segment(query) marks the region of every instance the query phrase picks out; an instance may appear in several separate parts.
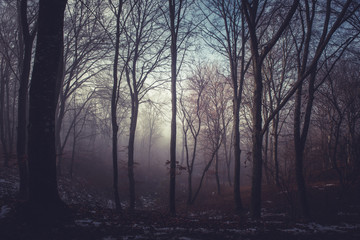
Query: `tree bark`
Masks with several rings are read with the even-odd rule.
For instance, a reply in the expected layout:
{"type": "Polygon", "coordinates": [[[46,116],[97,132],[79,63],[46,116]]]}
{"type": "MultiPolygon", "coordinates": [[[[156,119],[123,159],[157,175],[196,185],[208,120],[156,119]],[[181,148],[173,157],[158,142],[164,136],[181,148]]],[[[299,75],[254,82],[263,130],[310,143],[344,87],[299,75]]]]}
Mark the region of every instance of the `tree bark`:
{"type": "Polygon", "coordinates": [[[252,217],[256,218],[260,218],[261,214],[261,194],[262,172],[262,161],[263,163],[262,154],[262,142],[263,138],[262,129],[262,118],[261,114],[262,102],[262,93],[263,85],[261,73],[261,67],[260,67],[262,63],[258,63],[258,57],[253,59],[254,82],[253,103],[252,114],[253,118],[252,135],[252,158],[253,162],[252,177],[251,205],[251,213],[252,217]]]}
{"type": "Polygon", "coordinates": [[[6,93],[5,92],[6,85],[8,84],[8,78],[9,68],[4,60],[2,60],[1,63],[2,73],[1,71],[0,88],[0,137],[2,148],[2,152],[4,156],[4,167],[8,167],[10,159],[10,155],[8,145],[8,141],[6,135],[6,128],[7,130],[6,123],[6,116],[7,114],[5,100],[6,93]]]}
{"type": "Polygon", "coordinates": [[[28,147],[29,173],[29,199],[28,201],[30,217],[45,221],[49,219],[56,220],[64,215],[65,204],[61,200],[58,193],[56,170],[55,131],[55,112],[57,103],[56,92],[56,87],[60,62],[61,62],[63,46],[63,23],[66,0],[40,0],[39,9],[38,26],[37,43],[33,70],[30,91],[29,120],[29,125],[28,132],[29,136],[28,147]]]}
{"type": "Polygon", "coordinates": [[[233,79],[234,88],[233,109],[233,122],[234,142],[233,140],[234,148],[234,184],[233,189],[234,193],[235,211],[239,214],[243,209],[240,192],[240,172],[241,164],[240,160],[241,156],[240,141],[240,123],[239,125],[240,119],[239,115],[240,107],[240,103],[237,92],[238,90],[237,85],[237,76],[234,81],[233,79]]]}
{"type": "Polygon", "coordinates": [[[130,204],[129,206],[131,211],[135,209],[135,187],[134,166],[134,149],[136,128],[138,115],[138,107],[139,101],[137,97],[137,93],[132,93],[132,99],[131,118],[129,135],[128,152],[128,174],[129,184],[130,204]]]}
{"type": "Polygon", "coordinates": [[[21,0],[20,5],[20,27],[22,32],[21,36],[23,39],[23,44],[24,54],[21,58],[21,68],[20,83],[18,95],[18,116],[17,139],[17,156],[19,171],[20,182],[19,185],[19,196],[22,200],[27,198],[28,182],[28,174],[26,154],[26,145],[27,131],[26,127],[27,123],[28,87],[30,74],[31,60],[31,55],[33,46],[33,42],[35,37],[35,31],[30,34],[27,18],[27,0],[21,0]]]}
{"type": "Polygon", "coordinates": [[[278,152],[278,143],[279,135],[278,131],[279,121],[279,114],[278,114],[274,117],[273,122],[273,136],[272,155],[272,159],[274,163],[275,173],[275,182],[276,186],[280,186],[279,175],[279,171],[278,152]]]}
{"type": "Polygon", "coordinates": [[[118,91],[118,86],[120,85],[120,81],[118,78],[118,63],[119,59],[120,37],[121,32],[120,27],[120,18],[122,10],[123,2],[124,1],[120,0],[119,3],[116,15],[116,22],[115,51],[113,67],[113,85],[111,101],[111,110],[112,132],[112,151],[113,173],[113,186],[115,205],[117,211],[121,210],[120,198],[118,188],[118,152],[117,154],[118,146],[118,132],[117,115],[118,91]]]}
{"type": "Polygon", "coordinates": [[[217,187],[217,192],[219,196],[221,193],[220,181],[219,176],[219,156],[218,151],[216,151],[215,160],[216,161],[215,164],[215,175],[217,187]]]}
{"type": "MultiPolygon", "coordinates": [[[[175,20],[176,14],[176,2],[173,0],[169,0],[170,27],[171,35],[171,47],[170,45],[171,51],[171,104],[172,108],[171,125],[170,153],[170,180],[169,201],[170,215],[176,215],[175,199],[176,177],[176,119],[177,107],[176,100],[177,102],[176,89],[177,67],[177,35],[178,31],[179,23],[175,24],[176,18],[175,20]]],[[[180,0],[180,5],[182,2],[180,0]]]]}

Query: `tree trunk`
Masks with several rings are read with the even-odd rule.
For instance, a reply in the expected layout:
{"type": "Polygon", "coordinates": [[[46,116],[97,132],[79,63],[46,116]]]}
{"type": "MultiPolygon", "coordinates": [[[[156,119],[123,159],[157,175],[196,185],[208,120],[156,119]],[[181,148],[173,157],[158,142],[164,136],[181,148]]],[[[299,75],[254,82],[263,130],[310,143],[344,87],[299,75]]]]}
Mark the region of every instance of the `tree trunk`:
{"type": "Polygon", "coordinates": [[[309,210],[307,197],[306,190],[306,185],[304,177],[303,168],[303,151],[301,146],[297,146],[299,147],[295,147],[295,168],[296,178],[298,193],[300,204],[301,209],[301,213],[303,217],[308,218],[309,216],[309,210]]]}
{"type": "Polygon", "coordinates": [[[123,2],[124,1],[120,0],[119,3],[116,15],[116,30],[115,51],[113,69],[113,85],[111,101],[111,109],[112,131],[112,150],[113,172],[113,185],[115,205],[117,211],[121,211],[121,207],[118,188],[118,155],[117,151],[118,147],[118,133],[117,114],[118,92],[118,86],[120,85],[120,81],[118,79],[118,62],[119,58],[120,36],[120,18],[122,10],[123,2]]]}
{"type": "Polygon", "coordinates": [[[0,136],[2,147],[2,153],[4,157],[4,167],[8,167],[10,159],[10,156],[8,146],[8,142],[6,136],[6,123],[5,118],[6,112],[5,105],[5,92],[6,84],[9,84],[5,81],[8,81],[7,76],[9,71],[8,67],[4,61],[1,62],[2,71],[5,71],[0,74],[2,74],[0,84],[0,136]]]}
{"type": "Polygon", "coordinates": [[[149,134],[148,149],[148,166],[150,169],[151,161],[151,153],[152,143],[153,131],[153,127],[151,123],[150,127],[149,132],[150,130],[149,134]]]}
{"type": "Polygon", "coordinates": [[[59,220],[64,214],[65,205],[61,200],[58,193],[56,171],[55,130],[55,113],[57,102],[56,93],[56,87],[60,62],[62,57],[63,43],[63,23],[66,0],[40,0],[39,8],[38,27],[37,41],[35,57],[30,90],[29,121],[29,133],[28,149],[29,171],[29,195],[28,208],[31,218],[43,221],[54,220],[59,220]]]}
{"type": "MultiPolygon", "coordinates": [[[[137,96],[132,96],[131,120],[130,125],[129,139],[128,148],[128,171],[130,202],[130,210],[134,210],[135,208],[135,187],[134,166],[134,151],[135,137],[136,129],[138,114],[138,101],[137,96]]],[[[133,93],[134,95],[137,93],[133,93]]]]}
{"type": "Polygon", "coordinates": [[[279,39],[286,28],[289,24],[299,4],[299,0],[294,0],[291,7],[287,13],[284,19],[276,32],[274,32],[272,37],[261,49],[259,46],[259,37],[257,36],[258,22],[258,14],[259,6],[258,1],[250,3],[248,1],[242,0],[242,3],[244,7],[244,14],[247,20],[250,39],[254,79],[254,89],[253,96],[252,117],[253,124],[252,135],[252,157],[253,165],[252,182],[251,205],[251,216],[257,219],[261,217],[261,191],[262,169],[262,142],[263,138],[262,123],[262,94],[263,89],[262,74],[262,69],[263,61],[268,53],[269,53],[279,39]]]}
{"type": "MultiPolygon", "coordinates": [[[[73,137],[72,150],[70,166],[70,177],[72,180],[73,176],[73,170],[75,158],[76,146],[77,135],[76,132],[76,123],[74,123],[72,127],[73,131],[73,137]]],[[[76,111],[75,96],[74,97],[74,111],[73,118],[76,119],[77,117],[76,111]]]]}
{"type": "MultiPolygon", "coordinates": [[[[232,70],[233,84],[233,95],[234,93],[233,100],[233,128],[234,138],[233,142],[234,150],[234,190],[233,188],[234,194],[235,210],[238,214],[239,213],[243,211],[243,209],[240,192],[240,171],[241,165],[240,158],[241,160],[240,138],[240,132],[239,128],[240,128],[239,124],[240,120],[239,114],[240,108],[240,99],[238,95],[238,84],[236,74],[237,76],[237,71],[234,69],[232,70]]],[[[232,68],[235,68],[238,66],[232,66],[232,68]]]]}
{"type": "MultiPolygon", "coordinates": [[[[295,171],[298,194],[301,208],[301,213],[305,218],[309,217],[309,213],[306,192],[306,186],[304,177],[303,172],[303,159],[305,144],[303,137],[304,136],[301,132],[301,114],[302,92],[302,84],[298,89],[296,95],[295,102],[294,125],[294,134],[295,156],[295,171]]],[[[305,123],[304,126],[305,128],[305,123]]]]}
{"type": "Polygon", "coordinates": [[[56,120],[55,133],[57,156],[57,173],[59,177],[61,174],[62,157],[63,151],[63,145],[61,141],[61,132],[62,124],[65,114],[65,104],[64,93],[62,92],[61,91],[59,95],[60,99],[60,105],[56,112],[58,112],[56,120]]]}
{"type": "Polygon", "coordinates": [[[264,173],[267,186],[269,183],[270,185],[269,166],[268,156],[269,144],[269,129],[267,129],[265,133],[265,144],[263,152],[264,154],[263,160],[264,158],[263,164],[264,162],[264,173]]]}
{"type": "Polygon", "coordinates": [[[24,54],[21,58],[21,68],[20,83],[18,97],[18,116],[17,139],[17,156],[19,171],[20,182],[19,187],[19,196],[22,200],[27,198],[28,182],[28,174],[26,154],[27,122],[28,88],[30,73],[31,62],[31,58],[33,43],[35,35],[35,31],[30,35],[27,19],[27,0],[21,0],[20,5],[20,15],[21,29],[24,46],[24,54]]]}
{"type": "Polygon", "coordinates": [[[227,180],[229,184],[229,186],[232,186],[231,178],[230,174],[230,170],[231,156],[230,158],[229,154],[231,151],[232,150],[228,151],[227,140],[227,127],[224,120],[224,116],[222,116],[222,125],[224,130],[223,143],[224,152],[226,168],[227,176],[227,180]]]}
{"type": "Polygon", "coordinates": [[[274,164],[275,172],[275,182],[276,186],[280,186],[279,177],[279,171],[278,152],[278,140],[279,136],[278,131],[279,118],[279,114],[278,114],[274,117],[273,124],[273,137],[272,156],[274,164]]]}
{"type": "Polygon", "coordinates": [[[253,143],[252,152],[253,167],[252,176],[252,181],[251,204],[251,214],[253,218],[260,218],[261,214],[261,194],[262,172],[262,142],[263,138],[262,129],[262,117],[261,113],[262,105],[262,95],[263,85],[261,71],[261,63],[257,62],[260,57],[253,57],[253,66],[255,86],[254,87],[253,98],[252,121],[253,119],[252,140],[252,145],[253,143]]]}
{"type": "Polygon", "coordinates": [[[215,162],[216,160],[215,165],[215,175],[217,186],[217,192],[219,196],[221,193],[220,183],[219,174],[219,156],[218,151],[216,151],[215,162]]]}
{"type": "Polygon", "coordinates": [[[169,0],[170,27],[171,35],[171,102],[172,106],[171,127],[170,152],[170,180],[169,201],[170,215],[176,215],[175,200],[176,174],[176,119],[177,107],[176,100],[177,102],[176,89],[177,67],[177,30],[175,24],[176,19],[175,18],[175,1],[169,0]]]}
{"type": "Polygon", "coordinates": [[[187,203],[188,205],[192,204],[192,194],[193,196],[192,191],[192,170],[188,171],[188,198],[187,203]]]}

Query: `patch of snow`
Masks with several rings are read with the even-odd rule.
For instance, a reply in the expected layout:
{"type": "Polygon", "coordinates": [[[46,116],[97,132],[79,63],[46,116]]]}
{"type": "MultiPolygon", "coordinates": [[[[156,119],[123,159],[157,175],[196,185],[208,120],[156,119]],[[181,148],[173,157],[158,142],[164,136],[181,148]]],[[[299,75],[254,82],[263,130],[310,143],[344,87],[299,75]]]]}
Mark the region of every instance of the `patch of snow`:
{"type": "Polygon", "coordinates": [[[95,227],[99,227],[101,224],[101,222],[94,222],[96,221],[92,222],[92,223],[95,227]]]}
{"type": "Polygon", "coordinates": [[[8,213],[10,212],[10,208],[6,205],[5,205],[1,207],[0,215],[0,219],[1,219],[5,218],[8,213]]]}
{"type": "Polygon", "coordinates": [[[168,232],[173,230],[173,228],[167,227],[158,228],[154,227],[154,228],[157,233],[164,234],[163,232],[168,232]]]}
{"type": "Polygon", "coordinates": [[[259,230],[256,228],[248,228],[244,230],[248,233],[255,233],[259,230]]]}
{"type": "Polygon", "coordinates": [[[139,200],[140,201],[140,205],[141,205],[145,208],[154,208],[156,204],[156,199],[155,199],[151,196],[141,196],[139,200]]]}
{"type": "Polygon", "coordinates": [[[203,233],[211,233],[212,231],[208,229],[204,228],[197,228],[199,229],[195,229],[203,233]]]}
{"type": "Polygon", "coordinates": [[[97,222],[89,219],[83,219],[81,220],[75,220],[75,224],[82,227],[87,227],[91,226],[98,227],[101,225],[101,222],[97,222]]]}
{"type": "Polygon", "coordinates": [[[341,211],[336,214],[339,216],[356,216],[359,214],[357,213],[342,212],[341,211]]]}
{"type": "Polygon", "coordinates": [[[225,221],[224,223],[228,225],[238,223],[235,221],[225,221]]]}
{"type": "Polygon", "coordinates": [[[233,232],[231,233],[244,234],[254,234],[259,230],[256,228],[248,228],[246,229],[228,229],[225,231],[233,232]]]}
{"type": "Polygon", "coordinates": [[[101,240],[117,240],[117,238],[113,238],[112,236],[107,236],[109,237],[105,237],[101,240]]]}
{"type": "Polygon", "coordinates": [[[109,209],[115,209],[115,205],[114,201],[110,200],[108,200],[106,204],[106,207],[109,209]]]}
{"type": "Polygon", "coordinates": [[[299,223],[295,225],[298,226],[290,229],[284,229],[280,231],[282,231],[291,233],[291,232],[296,234],[297,233],[305,234],[316,233],[325,233],[330,232],[345,233],[349,230],[354,229],[360,229],[360,224],[352,225],[348,224],[334,225],[323,225],[316,223],[312,222],[307,224],[303,224],[299,223]]]}
{"type": "Polygon", "coordinates": [[[180,227],[176,227],[175,230],[180,231],[186,231],[188,229],[180,227]]]}
{"type": "Polygon", "coordinates": [[[280,230],[287,233],[291,233],[298,234],[300,233],[303,234],[307,233],[307,231],[303,229],[298,228],[294,227],[296,228],[286,229],[282,229],[280,230]]]}
{"type": "Polygon", "coordinates": [[[132,239],[149,239],[147,237],[139,235],[134,236],[136,237],[129,238],[132,239]]]}
{"type": "Polygon", "coordinates": [[[325,184],[324,187],[334,187],[336,185],[334,184],[325,184]]]}
{"type": "Polygon", "coordinates": [[[286,214],[284,213],[262,213],[262,216],[265,217],[286,217],[286,214]]]}
{"type": "Polygon", "coordinates": [[[271,224],[282,224],[285,222],[281,221],[272,220],[270,221],[266,221],[266,223],[271,224]]]}
{"type": "Polygon", "coordinates": [[[193,240],[191,238],[185,237],[180,237],[177,239],[182,240],[193,240]]]}

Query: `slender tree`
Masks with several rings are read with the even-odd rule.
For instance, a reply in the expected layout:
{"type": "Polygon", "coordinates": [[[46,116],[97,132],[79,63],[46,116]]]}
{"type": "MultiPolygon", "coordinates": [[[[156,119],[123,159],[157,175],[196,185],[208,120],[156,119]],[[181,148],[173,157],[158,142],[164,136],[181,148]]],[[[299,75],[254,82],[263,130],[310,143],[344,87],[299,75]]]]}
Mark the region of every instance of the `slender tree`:
{"type": "Polygon", "coordinates": [[[121,210],[121,206],[120,201],[118,187],[118,129],[119,129],[117,121],[117,109],[119,98],[119,91],[120,81],[118,72],[119,62],[120,37],[122,33],[121,23],[120,22],[122,11],[123,5],[126,0],[119,0],[117,6],[110,0],[110,4],[116,20],[116,28],[114,45],[115,47],[114,51],[113,74],[113,83],[111,101],[111,111],[112,133],[112,151],[113,173],[113,185],[114,195],[116,210],[119,211],[121,210]]]}
{"type": "Polygon", "coordinates": [[[163,11],[165,15],[167,22],[167,26],[169,30],[171,39],[170,42],[171,68],[171,104],[172,108],[171,113],[171,125],[170,148],[170,176],[169,199],[169,209],[171,216],[176,214],[175,198],[176,182],[176,139],[177,129],[176,125],[177,113],[177,93],[176,89],[177,81],[177,76],[181,66],[182,61],[178,66],[178,55],[180,48],[186,41],[185,41],[188,37],[192,31],[191,24],[188,25],[184,34],[181,30],[187,25],[186,21],[186,17],[188,9],[192,2],[191,0],[168,0],[168,11],[163,11]]]}
{"type": "Polygon", "coordinates": [[[261,194],[262,172],[262,143],[263,139],[262,126],[262,105],[263,87],[262,70],[263,62],[266,56],[279,39],[284,31],[287,27],[296,10],[300,0],[294,0],[287,14],[279,24],[278,30],[274,32],[273,36],[265,43],[261,45],[261,36],[258,30],[260,21],[259,20],[265,12],[264,9],[268,7],[266,2],[261,3],[258,1],[254,1],[250,2],[246,0],[242,0],[245,15],[250,36],[250,42],[252,58],[252,66],[254,86],[253,89],[252,121],[252,162],[253,166],[252,179],[251,206],[251,216],[254,218],[260,218],[261,214],[261,194]]]}
{"type": "Polygon", "coordinates": [[[208,78],[206,75],[207,68],[202,66],[198,66],[191,77],[188,80],[188,84],[187,91],[189,95],[187,98],[182,94],[179,101],[180,105],[181,114],[182,128],[184,140],[184,145],[186,165],[186,169],[188,174],[188,197],[187,204],[192,204],[194,200],[193,197],[193,184],[192,184],[195,160],[196,160],[197,154],[199,135],[202,127],[202,123],[203,117],[205,110],[204,97],[202,96],[205,90],[207,84],[208,78]]]}
{"type": "Polygon", "coordinates": [[[203,10],[203,14],[207,20],[207,24],[205,26],[205,40],[210,47],[226,57],[229,67],[231,83],[233,90],[232,94],[233,100],[233,146],[235,166],[234,169],[234,195],[235,209],[239,214],[243,209],[240,192],[240,169],[241,165],[240,132],[240,116],[239,114],[242,97],[243,86],[246,72],[251,61],[246,61],[245,50],[247,39],[247,34],[245,31],[245,19],[244,19],[241,1],[236,0],[232,1],[226,0],[212,0],[210,1],[203,1],[203,5],[207,11],[203,10]],[[214,40],[215,41],[206,40],[208,39],[214,40]]]}
{"type": "MultiPolygon", "coordinates": [[[[304,153],[306,141],[310,125],[312,110],[315,97],[315,93],[318,87],[323,81],[316,85],[316,81],[320,58],[331,39],[334,34],[347,19],[359,8],[359,4],[351,5],[354,1],[348,0],[342,5],[332,6],[332,1],[328,0],[323,7],[324,11],[322,31],[318,39],[313,40],[316,25],[315,21],[319,18],[317,8],[318,6],[315,1],[305,1],[301,6],[305,11],[305,17],[299,12],[302,26],[302,30],[300,40],[295,38],[297,57],[297,75],[298,81],[308,78],[306,104],[304,111],[302,107],[304,103],[303,99],[305,85],[303,82],[298,86],[295,97],[294,122],[294,136],[295,158],[295,172],[297,185],[301,207],[301,213],[303,217],[310,218],[309,206],[306,191],[306,185],[304,175],[304,153]],[[315,53],[312,58],[310,50],[315,45],[315,53]],[[336,16],[334,21],[331,20],[333,13],[336,16]],[[302,111],[305,115],[302,117],[302,111]]],[[[342,44],[338,47],[334,48],[336,53],[338,49],[342,49],[348,45],[348,40],[352,40],[352,36],[350,39],[345,39],[345,45],[342,44]]]]}
{"type": "Polygon", "coordinates": [[[166,57],[164,53],[167,46],[167,40],[164,39],[165,31],[159,24],[158,20],[161,16],[160,5],[158,1],[146,0],[129,0],[131,8],[129,15],[129,23],[124,26],[124,34],[126,42],[123,50],[124,54],[121,54],[125,67],[125,74],[130,93],[131,101],[131,112],[128,147],[128,170],[130,202],[130,209],[134,209],[136,197],[135,194],[135,178],[134,170],[135,162],[134,158],[135,140],[139,108],[140,104],[144,101],[144,98],[149,91],[164,83],[164,81],[151,81],[151,75],[163,64],[166,57]]]}

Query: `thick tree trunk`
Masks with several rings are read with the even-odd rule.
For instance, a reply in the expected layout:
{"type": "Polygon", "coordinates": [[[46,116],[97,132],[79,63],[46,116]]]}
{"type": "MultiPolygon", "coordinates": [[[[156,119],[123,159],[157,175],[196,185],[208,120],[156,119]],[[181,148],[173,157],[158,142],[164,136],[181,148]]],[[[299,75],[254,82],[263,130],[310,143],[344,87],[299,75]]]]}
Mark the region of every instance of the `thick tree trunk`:
{"type": "Polygon", "coordinates": [[[295,147],[295,170],[296,178],[298,193],[300,204],[301,209],[301,213],[303,217],[308,218],[309,216],[309,209],[306,191],[306,185],[304,177],[303,168],[303,163],[304,155],[303,157],[304,150],[303,152],[303,147],[299,146],[300,147],[295,147]]]}
{"type": "MultiPolygon", "coordinates": [[[[305,116],[305,121],[303,125],[303,129],[301,131],[301,116],[302,94],[302,85],[300,85],[297,91],[295,101],[294,124],[294,134],[295,156],[295,171],[297,187],[300,204],[301,209],[301,213],[303,217],[308,218],[309,216],[309,210],[306,191],[306,187],[303,170],[304,152],[307,134],[307,129],[309,128],[310,120],[310,115],[307,122],[305,116]]],[[[307,108],[306,112],[306,116],[310,114],[307,108]]],[[[311,96],[309,96],[309,101],[310,101],[311,96]]],[[[309,82],[310,86],[312,81],[309,82]]],[[[308,107],[309,103],[308,101],[308,107]]]]}
{"type": "Polygon", "coordinates": [[[56,87],[60,61],[61,61],[63,45],[63,23],[66,0],[40,0],[39,11],[37,42],[34,65],[30,90],[29,121],[29,134],[28,149],[29,171],[29,198],[28,205],[31,217],[44,221],[50,219],[55,220],[64,215],[64,209],[65,205],[61,200],[58,193],[56,171],[55,130],[55,113],[57,102],[56,93],[56,87]]]}
{"type": "Polygon", "coordinates": [[[28,174],[26,154],[27,132],[27,124],[28,90],[29,79],[30,75],[31,61],[31,56],[35,34],[35,32],[30,35],[29,28],[27,20],[27,0],[21,0],[20,7],[20,15],[21,29],[24,46],[23,45],[24,52],[23,50],[24,55],[21,58],[21,68],[20,83],[18,97],[18,116],[17,139],[17,156],[19,171],[20,182],[19,187],[19,196],[22,200],[27,198],[28,182],[28,174]]]}

